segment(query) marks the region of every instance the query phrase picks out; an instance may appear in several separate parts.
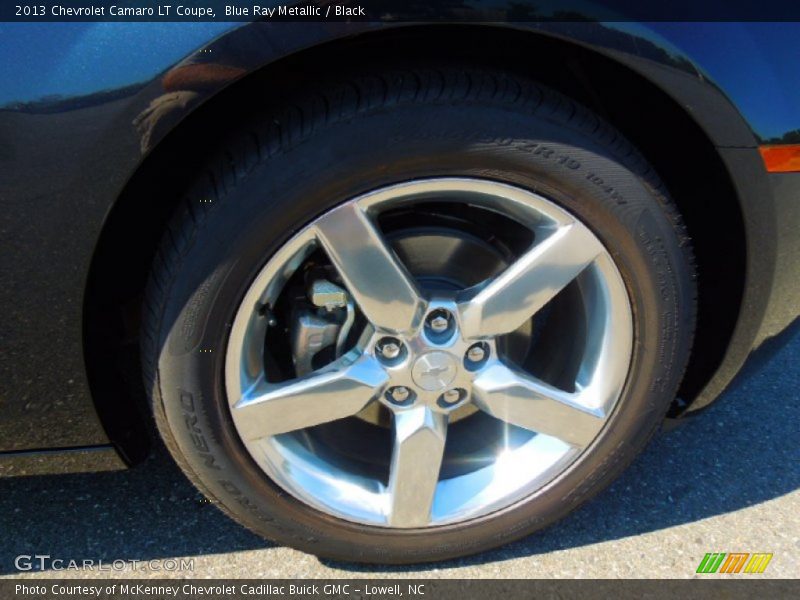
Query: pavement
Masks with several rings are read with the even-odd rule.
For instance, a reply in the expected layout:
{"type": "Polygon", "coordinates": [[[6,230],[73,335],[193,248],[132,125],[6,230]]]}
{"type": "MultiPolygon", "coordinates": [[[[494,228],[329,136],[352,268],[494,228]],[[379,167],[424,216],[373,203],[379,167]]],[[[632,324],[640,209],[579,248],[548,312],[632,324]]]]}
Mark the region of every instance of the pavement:
{"type": "Polygon", "coordinates": [[[412,567],[363,566],[324,560],[269,543],[240,527],[203,500],[162,451],[136,469],[124,472],[10,478],[0,479],[0,577],[67,577],[338,578],[691,578],[706,552],[769,552],[775,555],[763,575],[740,575],[732,577],[798,578],[800,572],[800,334],[764,365],[743,374],[715,405],[671,431],[661,432],[623,476],[592,501],[551,528],[498,550],[448,562],[412,567]],[[153,561],[109,571],[94,569],[19,573],[14,566],[17,555],[49,554],[53,558],[113,565],[113,561],[153,561]],[[194,570],[170,571],[170,559],[190,561],[194,570]]]}

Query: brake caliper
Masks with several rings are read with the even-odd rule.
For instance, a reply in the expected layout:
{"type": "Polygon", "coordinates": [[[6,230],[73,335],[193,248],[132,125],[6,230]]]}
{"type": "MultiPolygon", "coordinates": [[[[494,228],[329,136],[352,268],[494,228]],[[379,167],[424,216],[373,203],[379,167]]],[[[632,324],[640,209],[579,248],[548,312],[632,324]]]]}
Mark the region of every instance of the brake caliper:
{"type": "Polygon", "coordinates": [[[322,351],[328,348],[334,347],[333,359],[341,355],[354,318],[354,307],[348,293],[341,287],[324,278],[314,278],[307,289],[307,296],[313,306],[303,305],[296,305],[292,312],[290,331],[290,340],[295,368],[297,376],[302,376],[315,370],[314,359],[322,351]]]}

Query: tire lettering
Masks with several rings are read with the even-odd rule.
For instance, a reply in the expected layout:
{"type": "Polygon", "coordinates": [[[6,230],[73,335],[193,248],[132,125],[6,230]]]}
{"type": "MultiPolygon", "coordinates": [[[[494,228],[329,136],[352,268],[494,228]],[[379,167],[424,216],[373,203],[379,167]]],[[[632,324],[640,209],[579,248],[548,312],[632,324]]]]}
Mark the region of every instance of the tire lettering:
{"type": "Polygon", "coordinates": [[[190,433],[190,437],[195,448],[201,455],[206,466],[219,470],[220,468],[215,459],[201,430],[197,425],[198,420],[192,395],[188,392],[181,390],[180,395],[180,401],[182,412],[183,420],[187,429],[190,433]]]}

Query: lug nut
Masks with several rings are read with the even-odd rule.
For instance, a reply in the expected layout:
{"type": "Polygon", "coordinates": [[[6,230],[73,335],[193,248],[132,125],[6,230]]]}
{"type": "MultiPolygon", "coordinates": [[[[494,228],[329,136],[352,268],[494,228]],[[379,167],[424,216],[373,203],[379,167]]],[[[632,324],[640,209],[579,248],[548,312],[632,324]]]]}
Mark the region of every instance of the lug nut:
{"type": "Polygon", "coordinates": [[[454,388],[446,391],[443,393],[442,398],[443,402],[447,404],[454,404],[460,401],[462,397],[462,392],[458,389],[454,388]]]}
{"type": "Polygon", "coordinates": [[[393,338],[383,338],[377,345],[377,350],[381,357],[388,360],[393,360],[399,357],[402,351],[402,346],[400,342],[393,338]]]}
{"type": "Polygon", "coordinates": [[[395,358],[399,355],[400,351],[399,345],[392,343],[388,343],[381,348],[381,352],[384,357],[391,359],[395,358]]]}
{"type": "Polygon", "coordinates": [[[484,344],[479,343],[470,347],[467,352],[467,358],[470,362],[474,363],[478,363],[482,361],[487,357],[488,353],[488,348],[486,348],[484,344]]]}
{"type": "Polygon", "coordinates": [[[443,333],[450,327],[450,316],[448,312],[442,309],[433,311],[428,317],[427,322],[429,328],[435,333],[443,333]]]}
{"type": "Polygon", "coordinates": [[[438,333],[442,332],[446,330],[448,326],[448,321],[445,317],[441,316],[436,316],[431,321],[431,327],[434,331],[438,333]]]}
{"type": "Polygon", "coordinates": [[[391,400],[397,403],[402,403],[406,402],[409,398],[411,394],[410,390],[403,386],[397,386],[390,389],[388,393],[391,400]]]}

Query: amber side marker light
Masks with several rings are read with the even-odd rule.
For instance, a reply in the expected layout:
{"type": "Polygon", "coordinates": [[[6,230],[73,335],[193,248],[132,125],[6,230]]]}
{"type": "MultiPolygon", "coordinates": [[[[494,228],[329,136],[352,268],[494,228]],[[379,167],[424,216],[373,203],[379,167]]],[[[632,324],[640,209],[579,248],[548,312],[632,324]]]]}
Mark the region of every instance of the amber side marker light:
{"type": "Polygon", "coordinates": [[[787,172],[800,172],[800,144],[794,145],[781,145],[773,146],[767,145],[758,147],[768,172],[776,173],[787,172]]]}

